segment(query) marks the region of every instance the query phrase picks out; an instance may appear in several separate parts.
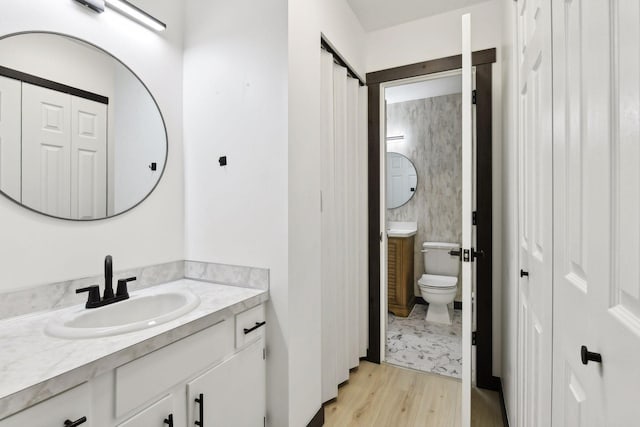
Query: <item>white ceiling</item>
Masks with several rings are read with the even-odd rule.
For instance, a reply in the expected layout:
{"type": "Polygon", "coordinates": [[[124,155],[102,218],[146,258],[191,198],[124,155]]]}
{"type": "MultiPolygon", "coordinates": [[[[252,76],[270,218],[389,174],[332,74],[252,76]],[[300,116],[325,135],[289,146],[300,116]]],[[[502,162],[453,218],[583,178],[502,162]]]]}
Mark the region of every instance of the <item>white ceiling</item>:
{"type": "Polygon", "coordinates": [[[397,25],[430,16],[462,8],[483,2],[488,0],[347,0],[366,32],[397,25]]]}
{"type": "Polygon", "coordinates": [[[462,79],[460,75],[451,76],[414,83],[391,87],[385,89],[385,99],[389,105],[400,102],[429,98],[462,92],[462,79]]]}

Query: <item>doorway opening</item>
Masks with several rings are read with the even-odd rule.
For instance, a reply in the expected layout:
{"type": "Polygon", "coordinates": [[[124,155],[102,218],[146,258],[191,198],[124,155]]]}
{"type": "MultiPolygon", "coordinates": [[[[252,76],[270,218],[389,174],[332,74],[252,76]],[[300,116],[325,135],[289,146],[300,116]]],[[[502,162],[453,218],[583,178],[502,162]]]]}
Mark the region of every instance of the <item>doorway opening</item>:
{"type": "Polygon", "coordinates": [[[462,298],[460,274],[460,248],[462,237],[462,83],[461,69],[385,83],[380,86],[384,92],[385,110],[382,127],[386,129],[384,173],[386,184],[383,190],[381,216],[385,217],[387,245],[382,247],[382,259],[386,259],[387,272],[381,276],[388,284],[382,286],[383,302],[387,303],[387,322],[382,324],[386,339],[384,360],[391,364],[460,379],[462,375],[462,298]]]}
{"type": "MultiPolygon", "coordinates": [[[[387,360],[387,330],[389,289],[387,285],[389,261],[394,254],[390,254],[387,238],[388,221],[384,213],[386,208],[386,188],[393,185],[388,183],[381,160],[387,156],[388,146],[386,138],[397,147],[402,136],[380,131],[386,117],[385,102],[385,88],[428,81],[435,77],[453,79],[462,67],[462,56],[449,57],[367,74],[369,109],[368,115],[369,200],[369,344],[367,359],[375,363],[387,360]]],[[[496,55],[495,48],[473,53],[472,61],[475,68],[476,86],[476,151],[475,160],[477,205],[474,216],[474,224],[476,236],[474,305],[476,316],[474,324],[475,364],[475,383],[478,387],[499,390],[500,380],[492,375],[492,196],[491,148],[492,140],[492,68],[496,55]]],[[[419,259],[423,253],[415,253],[415,246],[422,247],[422,241],[416,245],[414,236],[413,247],[408,245],[414,264],[413,272],[410,276],[414,291],[413,300],[407,303],[412,307],[402,314],[417,319],[423,315],[422,299],[416,279],[416,259],[423,268],[419,259]]],[[[410,193],[418,193],[417,186],[411,192],[411,173],[406,173],[406,178],[400,174],[406,167],[401,165],[401,158],[397,162],[399,169],[394,181],[403,183],[410,193]]],[[[432,243],[457,243],[454,239],[428,239],[432,243]]],[[[455,254],[456,248],[438,248],[455,254]]],[[[455,325],[456,309],[449,314],[455,325]]],[[[402,228],[410,227],[406,224],[390,224],[402,228]]],[[[400,317],[394,312],[395,320],[400,317]]],[[[396,131],[387,127],[390,132],[396,131]]],[[[411,221],[395,221],[407,223],[411,221]]]]}

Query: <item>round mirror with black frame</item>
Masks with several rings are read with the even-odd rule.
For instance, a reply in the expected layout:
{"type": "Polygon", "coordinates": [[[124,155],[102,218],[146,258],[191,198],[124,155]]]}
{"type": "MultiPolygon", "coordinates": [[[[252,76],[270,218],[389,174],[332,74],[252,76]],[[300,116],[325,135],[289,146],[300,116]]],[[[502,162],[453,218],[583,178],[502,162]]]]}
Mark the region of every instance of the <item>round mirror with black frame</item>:
{"type": "Polygon", "coordinates": [[[386,172],[387,178],[386,196],[387,202],[387,209],[392,209],[400,207],[406,204],[414,195],[417,189],[417,172],[413,163],[405,156],[396,152],[387,152],[387,168],[386,172]]]}
{"type": "Polygon", "coordinates": [[[53,217],[72,220],[98,220],[122,214],[143,202],[157,186],[164,172],[168,153],[167,133],[163,117],[157,103],[146,86],[130,68],[105,50],[75,37],[50,32],[30,32],[7,35],[0,40],[0,192],[25,208],[53,217]]]}

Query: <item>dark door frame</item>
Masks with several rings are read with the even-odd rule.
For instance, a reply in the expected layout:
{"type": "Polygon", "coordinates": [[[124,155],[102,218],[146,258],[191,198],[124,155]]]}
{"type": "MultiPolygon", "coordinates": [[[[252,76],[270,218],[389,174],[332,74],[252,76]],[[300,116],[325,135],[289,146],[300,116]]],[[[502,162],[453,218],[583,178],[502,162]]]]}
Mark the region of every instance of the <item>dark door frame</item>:
{"type": "MultiPolygon", "coordinates": [[[[499,378],[492,375],[492,289],[492,95],[492,65],[496,60],[496,48],[473,52],[472,62],[476,69],[476,142],[477,146],[476,167],[476,195],[477,201],[476,224],[477,249],[485,254],[476,260],[477,293],[476,298],[477,317],[475,338],[476,346],[476,379],[478,387],[499,390],[499,378]]],[[[368,88],[368,185],[369,211],[369,346],[366,359],[374,363],[380,363],[380,244],[382,231],[380,227],[380,84],[387,82],[459,69],[463,66],[461,54],[434,60],[368,73],[366,77],[368,88]]]]}

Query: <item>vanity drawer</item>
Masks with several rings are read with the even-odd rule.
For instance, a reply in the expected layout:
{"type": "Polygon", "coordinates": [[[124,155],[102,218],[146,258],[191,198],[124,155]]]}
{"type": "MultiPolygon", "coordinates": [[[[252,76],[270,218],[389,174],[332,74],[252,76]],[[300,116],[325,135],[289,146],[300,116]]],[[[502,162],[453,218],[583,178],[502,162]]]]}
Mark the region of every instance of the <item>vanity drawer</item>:
{"type": "Polygon", "coordinates": [[[265,312],[264,304],[260,304],[260,305],[236,315],[236,348],[240,348],[253,341],[259,338],[264,338],[266,325],[265,312]]]}
{"type": "Polygon", "coordinates": [[[86,417],[86,421],[82,423],[82,427],[89,427],[92,425],[91,412],[91,390],[88,383],[84,383],[72,389],[57,395],[49,399],[5,419],[0,422],[0,427],[39,427],[64,426],[65,420],[75,421],[79,420],[83,417],[86,417]]]}
{"type": "Polygon", "coordinates": [[[165,392],[173,386],[188,379],[194,375],[220,361],[233,352],[233,322],[226,320],[220,323],[117,368],[115,372],[115,380],[116,418],[124,415],[165,392]]]}

